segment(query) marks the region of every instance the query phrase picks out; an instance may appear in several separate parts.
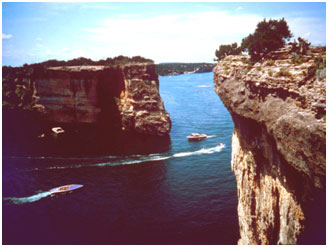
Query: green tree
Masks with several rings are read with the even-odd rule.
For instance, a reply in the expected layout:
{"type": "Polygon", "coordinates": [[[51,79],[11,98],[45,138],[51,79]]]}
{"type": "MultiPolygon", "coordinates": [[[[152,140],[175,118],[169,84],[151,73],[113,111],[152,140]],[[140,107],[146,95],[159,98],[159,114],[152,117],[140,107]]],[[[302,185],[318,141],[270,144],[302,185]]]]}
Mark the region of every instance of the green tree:
{"type": "Polygon", "coordinates": [[[217,60],[220,60],[229,55],[237,55],[241,53],[241,48],[239,47],[238,46],[236,42],[229,45],[220,45],[219,50],[216,50],[215,54],[217,58],[217,60]]]}
{"type": "Polygon", "coordinates": [[[258,60],[265,55],[271,51],[276,50],[284,46],[285,42],[291,38],[292,34],[290,31],[286,21],[282,18],[281,20],[272,20],[266,21],[265,19],[257,24],[255,32],[251,34],[242,40],[241,47],[242,51],[248,51],[248,53],[251,57],[252,60],[258,60]]]}

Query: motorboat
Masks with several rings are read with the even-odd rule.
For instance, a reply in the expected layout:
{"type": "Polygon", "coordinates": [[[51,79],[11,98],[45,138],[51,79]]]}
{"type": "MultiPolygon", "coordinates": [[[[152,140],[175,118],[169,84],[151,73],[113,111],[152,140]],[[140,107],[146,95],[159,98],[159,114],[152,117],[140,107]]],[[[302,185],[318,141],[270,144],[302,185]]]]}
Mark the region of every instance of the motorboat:
{"type": "Polygon", "coordinates": [[[83,187],[83,185],[77,184],[71,184],[69,185],[61,186],[50,190],[50,191],[52,194],[57,193],[62,193],[67,192],[78,189],[83,187]]]}
{"type": "Polygon", "coordinates": [[[187,136],[188,141],[199,141],[203,140],[207,138],[207,135],[206,134],[192,133],[191,135],[187,136]]]}
{"type": "Polygon", "coordinates": [[[57,135],[65,132],[64,131],[61,127],[53,127],[52,130],[53,133],[57,135]]]}

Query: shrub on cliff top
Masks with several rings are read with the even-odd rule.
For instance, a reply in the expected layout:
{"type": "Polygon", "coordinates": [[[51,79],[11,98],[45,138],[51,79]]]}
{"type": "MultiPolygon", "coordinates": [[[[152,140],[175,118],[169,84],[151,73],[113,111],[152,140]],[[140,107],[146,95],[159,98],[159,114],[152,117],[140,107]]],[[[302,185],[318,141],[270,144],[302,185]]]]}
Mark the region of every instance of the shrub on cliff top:
{"type": "Polygon", "coordinates": [[[30,64],[30,65],[26,64],[25,63],[23,67],[13,67],[3,66],[3,73],[8,74],[5,72],[10,72],[14,70],[19,69],[20,71],[32,69],[33,70],[43,70],[48,67],[74,66],[81,66],[86,65],[90,66],[99,65],[107,66],[116,65],[122,65],[140,63],[154,64],[154,61],[140,56],[136,56],[132,57],[132,58],[120,55],[121,56],[113,57],[115,58],[110,58],[102,59],[98,61],[93,61],[92,59],[81,57],[66,61],[53,59],[49,60],[39,63],[30,64]]]}
{"type": "Polygon", "coordinates": [[[236,42],[229,45],[220,45],[219,50],[216,50],[215,54],[217,58],[217,61],[220,60],[229,55],[237,55],[241,53],[241,48],[239,47],[238,46],[236,42]]]}
{"type": "Polygon", "coordinates": [[[251,34],[242,40],[241,47],[241,51],[247,51],[253,61],[259,60],[262,57],[271,51],[276,50],[284,46],[286,38],[288,41],[292,36],[286,21],[282,18],[281,20],[272,20],[266,21],[265,19],[257,24],[255,32],[251,34]]]}
{"type": "Polygon", "coordinates": [[[325,78],[326,74],[326,57],[319,56],[319,57],[314,57],[315,65],[309,67],[308,70],[307,79],[311,78],[316,75],[318,80],[325,78]]]}

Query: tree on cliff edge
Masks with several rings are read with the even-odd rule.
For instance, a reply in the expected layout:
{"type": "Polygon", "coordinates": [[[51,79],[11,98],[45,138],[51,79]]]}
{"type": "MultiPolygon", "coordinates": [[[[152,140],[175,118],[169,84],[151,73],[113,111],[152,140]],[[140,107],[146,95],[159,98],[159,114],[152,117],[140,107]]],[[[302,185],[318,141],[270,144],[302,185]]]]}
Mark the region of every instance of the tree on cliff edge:
{"type": "Polygon", "coordinates": [[[238,46],[236,42],[229,45],[220,45],[219,50],[216,50],[215,54],[217,58],[218,59],[213,59],[216,61],[220,60],[229,55],[237,55],[241,53],[241,48],[239,47],[238,46]]]}
{"type": "Polygon", "coordinates": [[[257,27],[254,33],[243,39],[241,45],[241,49],[244,51],[248,51],[248,53],[254,61],[258,60],[266,54],[271,51],[276,50],[284,46],[285,40],[289,40],[292,36],[286,21],[282,18],[281,20],[272,20],[266,21],[265,19],[257,24],[257,27]]]}

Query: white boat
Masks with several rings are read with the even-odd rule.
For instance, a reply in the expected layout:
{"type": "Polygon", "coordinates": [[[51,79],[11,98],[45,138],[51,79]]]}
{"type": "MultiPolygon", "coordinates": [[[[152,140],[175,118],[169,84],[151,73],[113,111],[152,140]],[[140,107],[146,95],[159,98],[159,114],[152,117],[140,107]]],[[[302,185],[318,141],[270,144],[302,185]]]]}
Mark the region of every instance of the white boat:
{"type": "Polygon", "coordinates": [[[187,136],[187,139],[190,141],[199,141],[203,140],[207,138],[207,135],[206,134],[192,133],[191,135],[187,136]]]}
{"type": "Polygon", "coordinates": [[[53,133],[57,135],[58,134],[64,133],[64,130],[60,127],[53,127],[52,129],[53,133]]]}
{"type": "Polygon", "coordinates": [[[67,192],[78,189],[83,187],[83,185],[77,184],[71,184],[69,185],[62,186],[55,188],[54,188],[49,191],[53,194],[54,193],[62,193],[67,192]]]}

